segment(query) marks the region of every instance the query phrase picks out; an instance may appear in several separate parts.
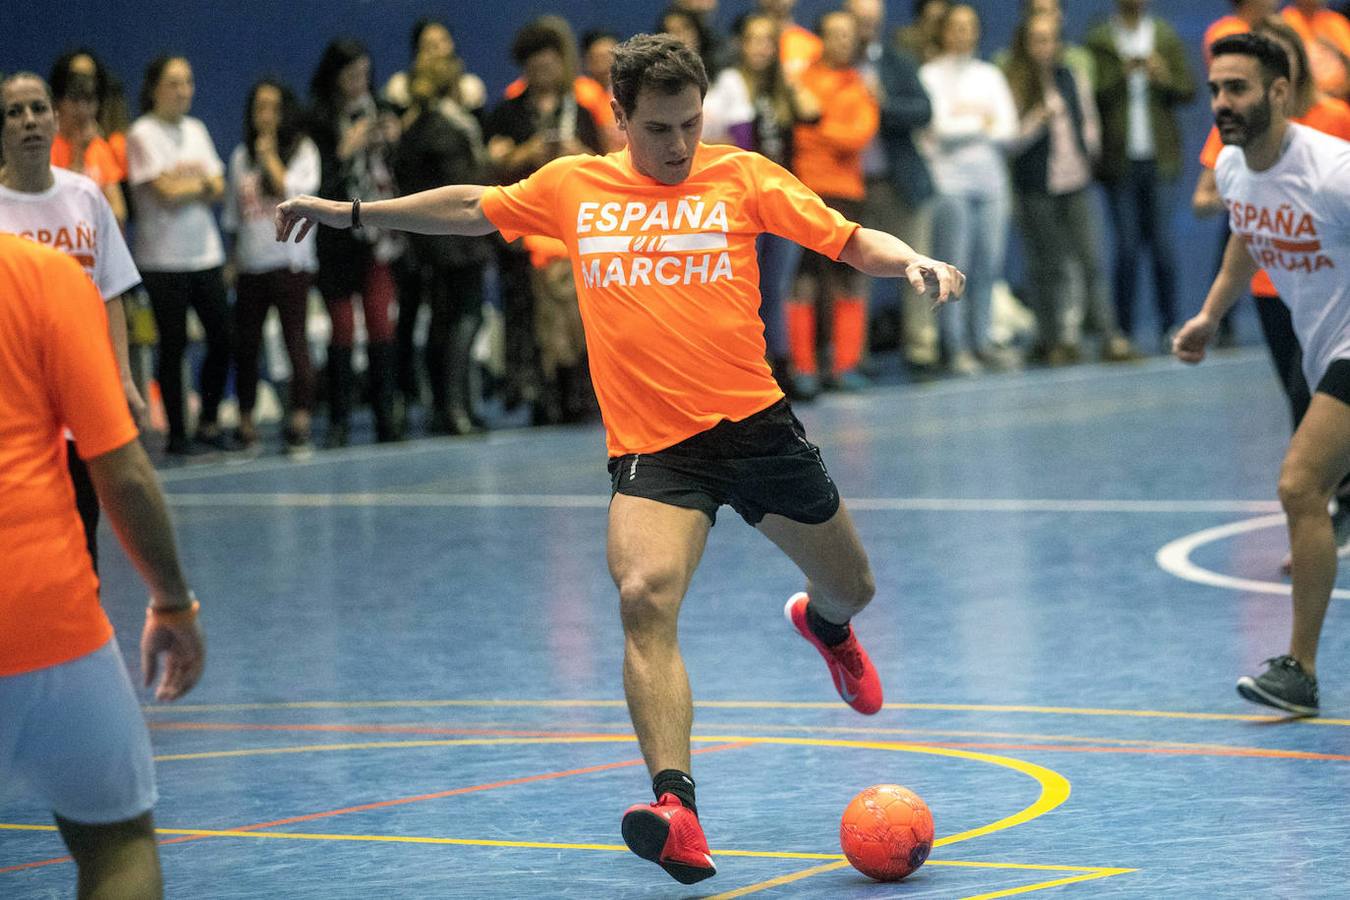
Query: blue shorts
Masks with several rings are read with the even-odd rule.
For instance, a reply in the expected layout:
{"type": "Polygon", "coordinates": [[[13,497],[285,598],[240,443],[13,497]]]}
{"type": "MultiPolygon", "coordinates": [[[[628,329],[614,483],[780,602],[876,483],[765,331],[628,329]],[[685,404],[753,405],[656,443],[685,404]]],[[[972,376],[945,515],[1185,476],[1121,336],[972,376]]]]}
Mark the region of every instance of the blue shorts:
{"type": "Polygon", "coordinates": [[[144,718],[115,638],[94,652],[69,662],[16,675],[0,677],[0,802],[8,795],[34,796],[59,817],[80,824],[109,824],[131,820],[152,809],[157,799],[150,740],[144,718]]]}

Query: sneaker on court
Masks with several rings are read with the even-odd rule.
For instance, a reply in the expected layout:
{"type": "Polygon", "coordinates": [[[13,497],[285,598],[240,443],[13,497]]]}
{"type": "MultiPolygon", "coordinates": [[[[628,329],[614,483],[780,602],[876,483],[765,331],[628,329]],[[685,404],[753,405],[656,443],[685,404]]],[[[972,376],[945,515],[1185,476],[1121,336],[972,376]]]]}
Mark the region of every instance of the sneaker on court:
{"type": "Polygon", "coordinates": [[[1250,701],[1279,709],[1300,716],[1317,716],[1319,712],[1319,694],[1316,679],[1306,673],[1300,663],[1291,656],[1284,655],[1266,660],[1267,670],[1257,677],[1243,676],[1237,680],[1237,691],[1244,698],[1250,701]]]}
{"type": "Polygon", "coordinates": [[[696,814],[684,806],[674,794],[666,793],[655,803],[634,805],[625,812],[621,825],[621,832],[628,847],[638,856],[658,864],[670,875],[682,884],[693,884],[716,874],[716,867],[710,855],[707,842],[696,814]]]}
{"type": "Polygon", "coordinates": [[[784,614],[790,625],[819,651],[829,667],[831,677],[842,699],[855,710],[868,716],[880,710],[883,703],[883,693],[879,677],[867,654],[860,645],[851,627],[848,638],[839,645],[828,647],[812,633],[807,623],[806,612],[809,598],[805,592],[798,592],[789,598],[784,608],[784,614]]]}

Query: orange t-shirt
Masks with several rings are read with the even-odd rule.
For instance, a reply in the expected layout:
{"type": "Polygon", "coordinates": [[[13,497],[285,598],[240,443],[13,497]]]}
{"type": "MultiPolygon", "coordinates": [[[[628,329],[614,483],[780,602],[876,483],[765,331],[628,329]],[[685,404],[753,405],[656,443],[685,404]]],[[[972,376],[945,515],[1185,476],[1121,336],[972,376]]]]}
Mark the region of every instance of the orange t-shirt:
{"type": "Polygon", "coordinates": [[[793,169],[805,185],[824,197],[862,200],[865,195],[862,153],[877,132],[880,120],[879,106],[856,68],[834,69],[818,61],[803,72],[800,79],[802,87],[817,96],[822,108],[821,118],[817,122],[795,126],[793,147],[793,169]]]}
{"type": "MultiPolygon", "coordinates": [[[[1350,103],[1331,97],[1321,97],[1305,116],[1291,118],[1292,121],[1350,142],[1350,103]]],[[[1205,168],[1213,170],[1224,145],[1215,126],[1210,132],[1198,159],[1205,168]]],[[[1259,297],[1277,297],[1278,292],[1266,272],[1262,269],[1253,277],[1250,287],[1252,294],[1259,297]]]]}
{"type": "Polygon", "coordinates": [[[1247,21],[1235,15],[1230,14],[1215,21],[1206,30],[1202,39],[1203,56],[1206,66],[1211,62],[1211,55],[1210,48],[1214,43],[1224,37],[1236,34],[1251,32],[1251,26],[1247,21]]]}
{"type": "Polygon", "coordinates": [[[781,31],[779,42],[780,64],[785,77],[791,82],[799,78],[804,71],[819,59],[823,51],[823,40],[812,31],[796,24],[785,26],[781,31]]]}
{"type": "MultiPolygon", "coordinates": [[[[125,158],[119,163],[116,152],[110,143],[101,137],[95,137],[85,149],[82,172],[101,187],[118,183],[126,177],[125,158]]],[[[54,138],[51,154],[51,165],[64,169],[70,169],[72,160],[72,148],[70,144],[59,132],[54,138]]]]}
{"type": "Polygon", "coordinates": [[[668,186],[637,172],[627,148],[604,156],[579,155],[557,159],[515,185],[486,188],[481,209],[508,241],[529,233],[561,238],[569,251],[586,335],[590,369],[607,431],[609,456],[659,451],[727,420],[739,421],[776,403],[783,396],[766,364],[755,237],[766,230],[836,259],[858,227],[829,208],[791,173],[761,156],[729,146],[699,144],[687,180],[668,186]]]}
{"type": "Polygon", "coordinates": [[[1320,90],[1337,97],[1346,98],[1350,91],[1344,62],[1321,45],[1319,39],[1324,39],[1337,49],[1341,55],[1350,57],[1350,20],[1340,13],[1327,9],[1320,9],[1311,16],[1306,15],[1293,6],[1287,6],[1281,13],[1283,19],[1302,37],[1309,56],[1309,66],[1320,90]]]}
{"type": "Polygon", "coordinates": [[[138,436],[123,395],[110,341],[103,300],[79,264],[63,253],[13,235],[0,235],[0,559],[4,559],[0,598],[0,676],[12,675],[63,663],[95,651],[112,636],[112,628],[99,603],[97,586],[68,472],[62,426],[69,425],[86,460],[120,448],[138,436]]]}

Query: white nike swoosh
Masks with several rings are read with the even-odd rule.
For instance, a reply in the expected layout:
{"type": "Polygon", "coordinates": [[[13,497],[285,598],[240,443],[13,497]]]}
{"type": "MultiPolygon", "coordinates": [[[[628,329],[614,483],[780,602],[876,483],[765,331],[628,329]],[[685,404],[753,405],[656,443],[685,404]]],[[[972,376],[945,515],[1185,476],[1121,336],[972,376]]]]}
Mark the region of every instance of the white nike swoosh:
{"type": "Polygon", "coordinates": [[[848,691],[844,674],[842,670],[837,670],[837,684],[838,690],[842,698],[848,703],[852,702],[857,698],[857,693],[852,693],[848,691]]]}

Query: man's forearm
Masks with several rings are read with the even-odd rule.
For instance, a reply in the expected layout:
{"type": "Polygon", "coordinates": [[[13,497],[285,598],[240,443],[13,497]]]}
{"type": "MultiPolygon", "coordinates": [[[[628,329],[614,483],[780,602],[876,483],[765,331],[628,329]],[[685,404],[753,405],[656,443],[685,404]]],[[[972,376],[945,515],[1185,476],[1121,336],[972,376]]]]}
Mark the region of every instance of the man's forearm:
{"type": "Polygon", "coordinates": [[[129,558],[150,588],[154,605],[164,607],[186,606],[190,601],[189,592],[180,565],[169,515],[153,469],[143,449],[136,440],[123,447],[87,461],[91,478],[100,502],[129,558]]]}
{"type": "Polygon", "coordinates": [[[869,228],[859,228],[850,239],[839,256],[839,260],[870,276],[884,278],[905,277],[907,267],[915,260],[923,257],[897,236],[869,228]]]}
{"type": "Polygon", "coordinates": [[[1233,233],[1227,243],[1220,271],[1215,278],[1207,295],[1201,312],[1212,319],[1221,319],[1240,297],[1259,268],[1248,252],[1241,237],[1233,233]]]}
{"type": "Polygon", "coordinates": [[[482,213],[480,202],[484,189],[481,185],[449,185],[393,199],[362,203],[360,213],[361,224],[425,234],[442,234],[475,236],[488,234],[496,230],[482,213]]]}

